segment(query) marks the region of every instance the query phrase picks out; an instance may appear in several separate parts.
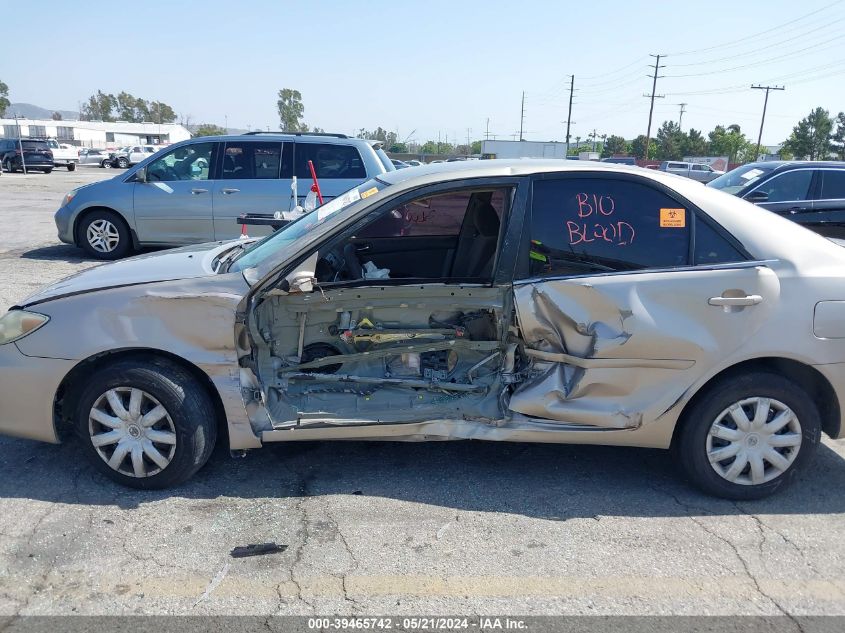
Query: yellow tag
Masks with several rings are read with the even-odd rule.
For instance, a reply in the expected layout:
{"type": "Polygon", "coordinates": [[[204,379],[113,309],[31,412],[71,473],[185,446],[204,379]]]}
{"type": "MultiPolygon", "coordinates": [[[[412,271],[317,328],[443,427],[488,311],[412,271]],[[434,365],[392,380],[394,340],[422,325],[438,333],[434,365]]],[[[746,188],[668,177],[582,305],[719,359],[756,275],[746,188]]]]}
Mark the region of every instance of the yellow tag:
{"type": "Polygon", "coordinates": [[[360,194],[361,198],[363,199],[376,194],[377,192],[378,194],[378,188],[374,187],[360,194]]]}
{"type": "Polygon", "coordinates": [[[665,228],[685,228],[685,209],[681,208],[660,208],[660,227],[665,228]]]}

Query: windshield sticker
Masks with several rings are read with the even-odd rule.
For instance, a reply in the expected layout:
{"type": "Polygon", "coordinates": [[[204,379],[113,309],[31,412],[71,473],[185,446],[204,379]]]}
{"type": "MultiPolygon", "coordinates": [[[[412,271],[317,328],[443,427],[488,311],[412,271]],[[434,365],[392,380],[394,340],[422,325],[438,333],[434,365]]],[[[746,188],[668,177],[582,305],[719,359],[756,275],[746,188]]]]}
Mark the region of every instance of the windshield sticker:
{"type": "Polygon", "coordinates": [[[361,199],[361,196],[357,188],[354,188],[344,194],[317,208],[317,215],[318,221],[322,221],[330,215],[351,204],[361,199]]]}
{"type": "Polygon", "coordinates": [[[660,227],[665,228],[685,228],[685,209],[681,208],[660,208],[660,227]]]}
{"type": "Polygon", "coordinates": [[[361,199],[364,199],[369,197],[378,193],[378,189],[377,187],[373,187],[367,190],[362,193],[361,194],[361,199]]]}
{"type": "Polygon", "coordinates": [[[758,176],[762,174],[763,170],[754,168],[740,175],[740,177],[744,179],[749,180],[758,176]]]}

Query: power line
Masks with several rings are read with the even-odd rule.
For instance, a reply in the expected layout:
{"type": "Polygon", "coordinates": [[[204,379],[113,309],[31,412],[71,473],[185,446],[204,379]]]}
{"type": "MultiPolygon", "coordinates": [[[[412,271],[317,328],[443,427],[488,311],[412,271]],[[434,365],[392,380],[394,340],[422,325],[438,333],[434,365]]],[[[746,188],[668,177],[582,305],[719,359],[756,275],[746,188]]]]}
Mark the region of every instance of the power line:
{"type": "Polygon", "coordinates": [[[650,141],[650,136],[655,98],[662,98],[666,95],[656,95],[656,84],[658,77],[658,69],[666,66],[660,66],[660,62],[661,54],[651,55],[650,56],[655,57],[653,81],[651,94],[644,94],[643,96],[650,98],[650,104],[645,152],[644,159],[648,160],[650,141]]]}
{"type": "Polygon", "coordinates": [[[743,42],[747,41],[783,28],[801,21],[807,18],[822,12],[836,5],[841,4],[842,0],[836,0],[836,1],[826,5],[816,10],[784,23],[742,38],[717,45],[699,49],[670,53],[671,56],[679,56],[705,52],[735,46],[743,42]]]}
{"type": "Polygon", "coordinates": [[[759,159],[760,150],[763,128],[765,120],[769,92],[772,90],[781,91],[785,90],[785,86],[770,86],[752,85],[751,88],[765,90],[765,97],[761,122],[758,138],[757,146],[755,155],[755,159],[759,159]]]}

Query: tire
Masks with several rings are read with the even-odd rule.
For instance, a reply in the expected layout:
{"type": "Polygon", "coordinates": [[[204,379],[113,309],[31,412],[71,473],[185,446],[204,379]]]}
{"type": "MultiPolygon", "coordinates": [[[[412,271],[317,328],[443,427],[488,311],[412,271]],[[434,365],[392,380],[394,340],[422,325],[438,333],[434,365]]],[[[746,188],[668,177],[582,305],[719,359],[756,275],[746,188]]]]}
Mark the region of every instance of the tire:
{"type": "Polygon", "coordinates": [[[50,174],[53,170],[53,168],[47,168],[43,170],[43,173],[48,174],[50,174]]]}
{"type": "Polygon", "coordinates": [[[108,160],[101,161],[100,167],[103,168],[107,169],[111,169],[113,167],[110,159],[106,159],[108,160]]]}
{"type": "Polygon", "coordinates": [[[112,211],[101,209],[92,212],[84,216],[77,229],[77,242],[90,256],[103,260],[116,260],[130,255],[133,250],[130,233],[127,224],[120,215],[112,211]]]}
{"type": "Polygon", "coordinates": [[[124,157],[120,157],[117,161],[117,165],[121,168],[126,169],[129,167],[129,163],[128,159],[124,157]]]}
{"type": "Polygon", "coordinates": [[[76,163],[71,162],[71,163],[68,164],[67,167],[68,172],[72,172],[76,170],[76,163]]]}
{"type": "Polygon", "coordinates": [[[766,497],[790,484],[806,465],[810,463],[821,439],[821,418],[812,397],[795,383],[780,375],[763,371],[726,377],[707,389],[684,414],[673,448],[674,455],[681,469],[696,486],[709,494],[733,500],[750,500],[766,497]]]}
{"type": "Polygon", "coordinates": [[[86,455],[98,470],[116,482],[129,487],[141,489],[161,489],[176,486],[188,480],[206,463],[213,450],[217,431],[215,410],[206,388],[187,370],[164,359],[152,357],[137,357],[118,361],[99,370],[86,380],[75,411],[75,427],[86,455]],[[138,402],[138,412],[133,416],[132,399],[138,402]],[[115,398],[119,404],[113,409],[115,398]]]}
{"type": "Polygon", "coordinates": [[[6,172],[11,173],[15,173],[15,169],[10,159],[6,159],[4,163],[4,165],[6,172]]]}

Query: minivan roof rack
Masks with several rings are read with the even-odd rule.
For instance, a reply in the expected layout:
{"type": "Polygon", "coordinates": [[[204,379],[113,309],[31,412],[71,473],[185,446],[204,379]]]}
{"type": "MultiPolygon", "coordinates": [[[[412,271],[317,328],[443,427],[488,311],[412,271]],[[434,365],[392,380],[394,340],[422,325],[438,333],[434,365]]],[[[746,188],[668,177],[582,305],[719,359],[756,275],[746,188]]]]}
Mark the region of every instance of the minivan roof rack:
{"type": "Polygon", "coordinates": [[[338,133],[328,133],[322,132],[318,133],[314,132],[295,132],[273,131],[265,131],[258,130],[245,133],[247,135],[274,134],[272,135],[284,134],[298,136],[317,136],[341,138],[349,138],[347,135],[338,133]]]}

